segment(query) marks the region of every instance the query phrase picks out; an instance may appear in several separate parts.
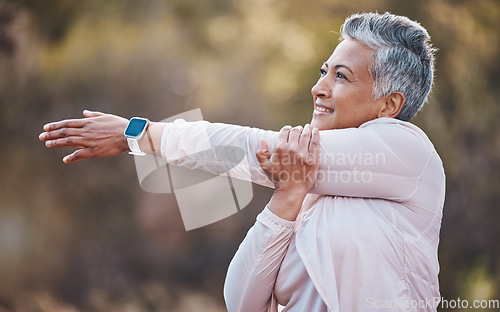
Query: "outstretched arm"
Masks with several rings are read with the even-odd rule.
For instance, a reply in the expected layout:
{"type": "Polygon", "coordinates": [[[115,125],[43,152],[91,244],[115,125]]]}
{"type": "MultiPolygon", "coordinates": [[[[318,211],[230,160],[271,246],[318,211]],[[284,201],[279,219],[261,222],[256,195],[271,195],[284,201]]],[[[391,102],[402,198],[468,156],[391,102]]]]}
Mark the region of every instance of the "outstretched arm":
{"type": "MultiPolygon", "coordinates": [[[[386,118],[382,121],[376,120],[356,128],[321,131],[319,176],[316,186],[310,193],[329,195],[379,198],[400,201],[404,201],[412,195],[431,156],[433,149],[426,136],[413,125],[386,118]]],[[[250,180],[259,184],[272,187],[272,183],[263,172],[255,155],[262,138],[266,139],[270,153],[274,152],[277,136],[277,132],[233,125],[210,123],[205,121],[191,122],[177,120],[171,123],[151,123],[146,135],[140,142],[141,150],[151,153],[159,153],[171,163],[182,166],[215,172],[218,166],[224,169],[225,165],[208,153],[201,153],[209,146],[234,146],[242,150],[247,158],[247,166],[242,165],[234,167],[231,172],[232,177],[250,180]]],[[[50,147],[70,146],[81,148],[74,153],[65,157],[64,161],[68,163],[83,159],[115,156],[129,150],[123,133],[127,124],[126,119],[113,115],[85,111],[86,118],[61,121],[44,125],[45,132],[39,136],[50,147]]]]}
{"type": "MultiPolygon", "coordinates": [[[[312,189],[310,193],[329,195],[388,199],[403,202],[412,196],[433,152],[433,148],[426,136],[416,126],[390,118],[381,118],[367,123],[357,128],[320,131],[320,168],[316,186],[312,189]]],[[[171,163],[187,167],[211,171],[223,160],[217,160],[209,154],[200,154],[204,147],[235,146],[243,151],[247,158],[246,164],[235,166],[231,172],[232,177],[253,181],[258,184],[273,187],[272,182],[264,173],[255,154],[263,137],[268,144],[268,148],[271,153],[275,150],[278,133],[271,131],[228,124],[212,123],[205,121],[189,122],[177,120],[165,126],[162,138],[162,155],[171,163]]]]}

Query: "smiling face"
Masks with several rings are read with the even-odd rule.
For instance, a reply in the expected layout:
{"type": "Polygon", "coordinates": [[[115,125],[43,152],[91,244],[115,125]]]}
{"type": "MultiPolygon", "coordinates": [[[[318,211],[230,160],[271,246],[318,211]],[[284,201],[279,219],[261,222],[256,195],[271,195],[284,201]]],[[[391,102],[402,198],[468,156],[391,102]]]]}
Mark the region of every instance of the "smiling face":
{"type": "Polygon", "coordinates": [[[352,39],[348,38],[338,44],[334,52],[321,68],[321,76],[311,91],[313,96],[314,110],[311,125],[321,130],[349,128],[359,126],[365,122],[379,117],[386,104],[384,98],[375,100],[373,96],[373,80],[369,71],[373,54],[373,50],[352,39]]]}

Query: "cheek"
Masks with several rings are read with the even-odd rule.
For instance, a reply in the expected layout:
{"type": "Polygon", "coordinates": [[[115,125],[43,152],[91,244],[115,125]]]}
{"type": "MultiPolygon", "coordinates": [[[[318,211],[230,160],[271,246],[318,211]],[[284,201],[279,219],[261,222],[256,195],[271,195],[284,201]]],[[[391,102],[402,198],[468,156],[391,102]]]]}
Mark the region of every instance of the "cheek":
{"type": "Polygon", "coordinates": [[[370,90],[366,90],[366,88],[352,88],[349,92],[341,94],[342,101],[343,105],[346,109],[350,110],[354,113],[358,114],[372,110],[374,105],[373,97],[370,90]]]}
{"type": "Polygon", "coordinates": [[[337,100],[336,111],[336,122],[342,125],[340,127],[356,127],[367,121],[377,117],[376,106],[370,93],[368,93],[364,90],[356,89],[348,94],[338,94],[339,96],[337,100]]]}

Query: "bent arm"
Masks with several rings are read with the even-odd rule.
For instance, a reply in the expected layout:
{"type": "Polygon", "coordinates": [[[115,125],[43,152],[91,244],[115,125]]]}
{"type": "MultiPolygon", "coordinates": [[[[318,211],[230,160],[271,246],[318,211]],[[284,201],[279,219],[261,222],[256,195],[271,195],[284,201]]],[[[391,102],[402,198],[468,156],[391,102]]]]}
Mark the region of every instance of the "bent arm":
{"type": "Polygon", "coordinates": [[[284,258],[294,231],[294,222],[284,220],[276,216],[266,207],[262,213],[258,215],[257,220],[253,227],[250,229],[231,262],[227,273],[224,288],[224,297],[229,312],[241,312],[245,311],[249,312],[256,311],[261,312],[266,310],[270,302],[274,288],[276,278],[282,262],[284,258]]]}

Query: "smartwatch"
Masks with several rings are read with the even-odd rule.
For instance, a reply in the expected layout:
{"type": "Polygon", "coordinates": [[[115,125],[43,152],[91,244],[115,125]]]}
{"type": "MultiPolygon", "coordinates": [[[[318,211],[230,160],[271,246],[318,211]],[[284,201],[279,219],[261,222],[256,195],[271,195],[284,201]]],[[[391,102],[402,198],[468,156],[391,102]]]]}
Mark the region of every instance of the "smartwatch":
{"type": "Polygon", "coordinates": [[[134,155],[143,156],[147,154],[141,151],[139,145],[139,141],[143,136],[146,131],[149,124],[149,120],[145,118],[137,117],[133,117],[129,122],[124,134],[127,140],[128,145],[130,150],[129,154],[134,155]]]}

